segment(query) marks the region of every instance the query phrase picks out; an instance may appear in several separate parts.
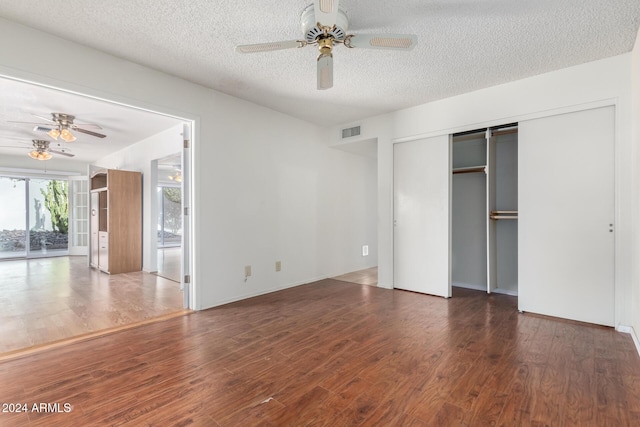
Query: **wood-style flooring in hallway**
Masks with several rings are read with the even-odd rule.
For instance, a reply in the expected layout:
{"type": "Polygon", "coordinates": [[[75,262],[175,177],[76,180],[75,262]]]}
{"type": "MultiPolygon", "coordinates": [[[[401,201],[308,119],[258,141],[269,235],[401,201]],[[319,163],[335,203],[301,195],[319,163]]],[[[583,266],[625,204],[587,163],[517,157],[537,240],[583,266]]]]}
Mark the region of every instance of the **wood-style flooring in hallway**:
{"type": "Polygon", "coordinates": [[[24,260],[8,260],[0,262],[0,354],[50,343],[163,316],[183,310],[183,298],[179,283],[143,272],[109,275],[88,267],[86,257],[65,256],[24,260]]]}

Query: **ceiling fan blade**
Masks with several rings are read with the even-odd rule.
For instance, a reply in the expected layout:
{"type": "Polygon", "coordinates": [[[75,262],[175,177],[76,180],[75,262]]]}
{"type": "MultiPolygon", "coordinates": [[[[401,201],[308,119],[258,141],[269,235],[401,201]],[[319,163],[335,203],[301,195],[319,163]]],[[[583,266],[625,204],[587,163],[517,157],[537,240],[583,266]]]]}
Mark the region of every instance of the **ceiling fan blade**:
{"type": "Polygon", "coordinates": [[[80,123],[74,123],[72,126],[74,129],[78,127],[84,128],[103,129],[100,125],[96,124],[80,123]]]}
{"type": "Polygon", "coordinates": [[[99,133],[95,132],[80,128],[74,127],[73,126],[73,130],[79,132],[83,133],[100,138],[105,138],[106,136],[106,135],[99,133]]]}
{"type": "Polygon", "coordinates": [[[359,34],[347,36],[344,42],[345,46],[353,48],[380,49],[403,50],[411,50],[417,43],[417,36],[409,34],[359,34]]]}
{"type": "Polygon", "coordinates": [[[55,122],[50,116],[49,118],[35,114],[31,114],[32,116],[37,117],[41,119],[45,120],[51,123],[55,123],[55,122]]]}
{"type": "Polygon", "coordinates": [[[52,153],[69,157],[73,157],[76,155],[69,153],[66,152],[50,149],[49,148],[48,152],[52,153]]]}
{"type": "Polygon", "coordinates": [[[323,26],[329,27],[333,27],[336,23],[339,5],[339,0],[314,0],[314,5],[315,21],[323,26]]]}
{"type": "Polygon", "coordinates": [[[298,40],[290,40],[286,41],[274,42],[255,44],[245,45],[240,45],[236,46],[236,51],[240,53],[254,53],[271,51],[289,49],[294,48],[298,48],[306,46],[306,42],[298,40]]]}
{"type": "Polygon", "coordinates": [[[326,55],[319,55],[317,62],[317,89],[320,90],[328,89],[333,87],[333,58],[331,54],[326,55]]]}
{"type": "Polygon", "coordinates": [[[26,124],[41,125],[45,126],[49,126],[51,125],[47,123],[47,124],[32,122],[14,121],[6,121],[9,123],[26,124]]]}
{"type": "Polygon", "coordinates": [[[0,146],[0,148],[9,148],[26,149],[31,149],[34,147],[28,146],[21,147],[19,146],[0,146]]]}
{"type": "Polygon", "coordinates": [[[54,129],[55,128],[49,127],[47,126],[49,125],[38,125],[33,128],[33,131],[40,132],[48,132],[54,129]]]}

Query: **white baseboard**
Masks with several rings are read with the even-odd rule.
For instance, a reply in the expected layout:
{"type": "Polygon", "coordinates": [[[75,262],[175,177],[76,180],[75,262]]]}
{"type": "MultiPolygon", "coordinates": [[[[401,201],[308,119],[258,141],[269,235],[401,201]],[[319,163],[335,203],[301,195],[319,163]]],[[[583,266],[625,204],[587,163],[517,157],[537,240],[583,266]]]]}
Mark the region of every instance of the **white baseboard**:
{"type": "Polygon", "coordinates": [[[637,350],[639,355],[640,355],[640,342],[637,336],[633,327],[626,325],[618,325],[615,329],[619,332],[626,333],[630,334],[632,338],[637,350]]]}
{"type": "Polygon", "coordinates": [[[265,295],[274,292],[291,288],[316,282],[322,280],[327,279],[327,276],[320,276],[302,281],[285,284],[271,288],[261,290],[254,292],[242,294],[238,296],[232,298],[215,301],[212,305],[200,308],[200,310],[204,310],[239,301],[251,298],[258,296],[265,295]]]}

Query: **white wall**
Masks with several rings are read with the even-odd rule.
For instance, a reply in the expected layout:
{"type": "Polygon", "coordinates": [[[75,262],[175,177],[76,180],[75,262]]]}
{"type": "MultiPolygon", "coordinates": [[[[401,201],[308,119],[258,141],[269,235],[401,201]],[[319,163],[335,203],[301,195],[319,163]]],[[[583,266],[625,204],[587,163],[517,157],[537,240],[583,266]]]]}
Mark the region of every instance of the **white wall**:
{"type": "Polygon", "coordinates": [[[635,332],[636,336],[640,336],[640,30],[639,32],[631,55],[632,97],[632,123],[633,167],[634,175],[633,179],[635,191],[633,193],[634,200],[632,213],[634,218],[633,231],[634,242],[632,255],[633,265],[632,296],[633,320],[632,325],[635,332]]]}
{"type": "Polygon", "coordinates": [[[390,289],[393,285],[393,151],[392,146],[395,142],[451,133],[559,113],[589,106],[616,104],[616,324],[630,325],[632,320],[631,285],[634,260],[632,256],[632,232],[637,221],[632,212],[634,194],[638,190],[633,184],[633,173],[631,129],[631,54],[618,56],[580,65],[485,89],[356,122],[348,123],[333,129],[333,141],[340,139],[340,129],[357,125],[361,126],[361,140],[378,138],[379,284],[390,289]]]}
{"type": "Polygon", "coordinates": [[[157,201],[155,171],[152,167],[152,160],[156,160],[173,154],[180,153],[182,149],[183,134],[183,125],[181,124],[138,142],[126,148],[95,162],[95,166],[103,168],[137,171],[142,173],[143,191],[143,271],[157,271],[157,201]]]}
{"type": "Polygon", "coordinates": [[[194,271],[192,277],[197,289],[196,308],[204,308],[329,276],[376,265],[375,232],[375,164],[369,159],[329,148],[327,134],[320,127],[97,51],[0,18],[0,74],[161,112],[194,121],[193,172],[194,271]],[[60,52],[66,52],[66,67],[51,67],[60,52]],[[253,265],[253,276],[244,282],[244,265],[253,265]],[[360,257],[361,244],[369,244],[372,256],[360,257]],[[282,261],[282,272],[275,273],[276,260],[282,261]]]}

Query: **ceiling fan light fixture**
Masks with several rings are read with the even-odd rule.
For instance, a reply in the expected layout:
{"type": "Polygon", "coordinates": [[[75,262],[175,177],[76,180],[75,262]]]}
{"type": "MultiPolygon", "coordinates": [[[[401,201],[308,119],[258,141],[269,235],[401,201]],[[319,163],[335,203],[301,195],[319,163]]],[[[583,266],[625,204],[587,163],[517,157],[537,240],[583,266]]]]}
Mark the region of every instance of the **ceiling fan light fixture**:
{"type": "Polygon", "coordinates": [[[29,152],[29,157],[36,160],[42,160],[40,161],[48,160],[52,158],[51,154],[45,151],[36,150],[32,150],[34,151],[29,152]]]}
{"type": "Polygon", "coordinates": [[[51,130],[47,132],[47,136],[48,135],[55,140],[60,136],[60,131],[57,129],[51,129],[51,130]]]}
{"type": "Polygon", "coordinates": [[[303,47],[310,45],[317,45],[320,51],[317,61],[317,89],[322,90],[333,87],[333,64],[332,49],[334,45],[342,44],[348,48],[379,49],[407,51],[415,47],[417,40],[417,36],[412,34],[347,34],[349,23],[348,17],[344,10],[339,7],[340,0],[315,0],[302,11],[300,21],[305,40],[263,43],[237,46],[236,51],[243,53],[250,53],[303,47]]]}
{"type": "Polygon", "coordinates": [[[176,170],[174,174],[168,176],[169,179],[176,182],[181,183],[182,181],[182,175],[180,170],[176,170]]]}
{"type": "Polygon", "coordinates": [[[76,137],[72,134],[70,130],[65,128],[60,132],[60,138],[66,142],[72,142],[76,140],[76,137]]]}

